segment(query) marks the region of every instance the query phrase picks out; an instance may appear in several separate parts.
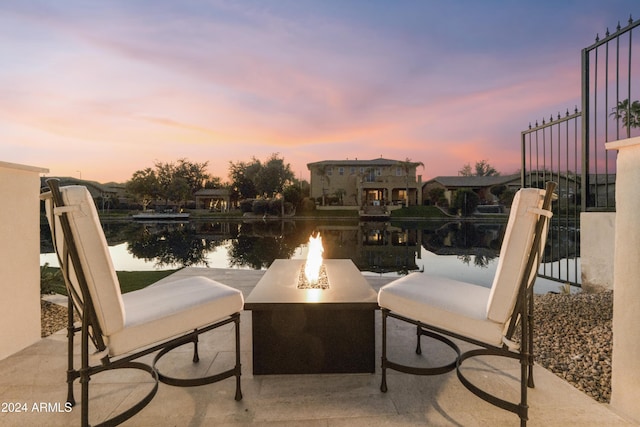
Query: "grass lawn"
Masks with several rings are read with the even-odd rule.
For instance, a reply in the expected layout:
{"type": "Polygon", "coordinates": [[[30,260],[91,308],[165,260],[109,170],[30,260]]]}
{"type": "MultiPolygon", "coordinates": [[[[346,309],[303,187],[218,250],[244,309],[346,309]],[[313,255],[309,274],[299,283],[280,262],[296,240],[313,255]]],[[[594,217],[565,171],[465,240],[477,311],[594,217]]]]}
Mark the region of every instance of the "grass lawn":
{"type": "MultiPolygon", "coordinates": [[[[120,271],[116,272],[120,285],[122,293],[125,293],[143,288],[173,273],[178,270],[164,270],[162,271],[120,271]]],[[[41,283],[42,291],[47,293],[51,292],[66,295],[67,294],[63,279],[59,268],[44,266],[41,269],[41,283]]]]}

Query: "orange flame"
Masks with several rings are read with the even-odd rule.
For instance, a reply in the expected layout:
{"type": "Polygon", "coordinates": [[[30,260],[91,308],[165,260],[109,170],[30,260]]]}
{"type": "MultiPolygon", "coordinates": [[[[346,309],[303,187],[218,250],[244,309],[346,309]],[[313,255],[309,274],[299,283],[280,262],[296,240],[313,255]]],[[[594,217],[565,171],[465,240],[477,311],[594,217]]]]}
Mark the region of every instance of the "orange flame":
{"type": "Polygon", "coordinates": [[[317,284],[319,279],[321,269],[323,260],[322,255],[323,251],[322,240],[319,232],[316,237],[310,236],[309,241],[309,246],[307,258],[305,266],[305,274],[307,281],[311,284],[317,284]]]}

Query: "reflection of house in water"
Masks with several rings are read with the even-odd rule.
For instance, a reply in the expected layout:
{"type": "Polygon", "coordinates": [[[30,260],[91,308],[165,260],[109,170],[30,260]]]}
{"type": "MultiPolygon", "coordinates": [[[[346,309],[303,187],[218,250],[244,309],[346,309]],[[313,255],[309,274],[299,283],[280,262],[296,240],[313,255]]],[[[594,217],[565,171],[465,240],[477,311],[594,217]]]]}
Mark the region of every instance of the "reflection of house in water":
{"type": "Polygon", "coordinates": [[[237,237],[239,230],[239,222],[223,221],[197,221],[189,223],[195,232],[195,235],[200,238],[212,241],[223,241],[228,239],[237,237]]]}
{"type": "MultiPolygon", "coordinates": [[[[437,255],[456,255],[462,257],[481,256],[488,260],[495,258],[499,255],[506,223],[493,223],[468,221],[442,223],[436,229],[424,229],[422,241],[425,249],[437,255]]],[[[574,258],[579,255],[579,230],[575,228],[567,230],[552,220],[549,232],[549,236],[543,257],[544,263],[574,258]]]]}
{"type": "Polygon", "coordinates": [[[379,273],[392,272],[407,272],[419,269],[414,259],[420,256],[421,234],[417,229],[404,229],[392,226],[388,223],[368,223],[364,222],[356,225],[332,226],[318,227],[323,237],[323,242],[325,249],[325,258],[350,258],[361,271],[370,271],[379,273]]]}
{"type": "Polygon", "coordinates": [[[503,236],[505,224],[501,223],[497,224],[493,223],[464,221],[458,222],[449,222],[441,225],[437,228],[433,230],[424,230],[423,242],[426,250],[439,255],[473,255],[477,254],[498,256],[501,240],[503,236]]]}

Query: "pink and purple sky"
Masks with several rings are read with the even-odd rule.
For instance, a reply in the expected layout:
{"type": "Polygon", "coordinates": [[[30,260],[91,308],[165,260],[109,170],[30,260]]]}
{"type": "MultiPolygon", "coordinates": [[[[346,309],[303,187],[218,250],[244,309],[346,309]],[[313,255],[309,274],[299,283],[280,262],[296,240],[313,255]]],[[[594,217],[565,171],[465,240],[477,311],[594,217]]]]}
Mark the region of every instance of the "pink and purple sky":
{"type": "Polygon", "coordinates": [[[465,164],[484,159],[505,175],[520,169],[520,132],[536,122],[580,105],[580,51],[605,33],[640,13],[638,0],[597,0],[465,1],[283,0],[238,1],[222,0],[157,0],[135,1],[26,0],[0,2],[0,161],[50,168],[49,176],[71,176],[103,182],[128,180],[136,170],[183,158],[196,162],[209,161],[209,173],[227,180],[229,161],[265,160],[273,153],[279,153],[299,178],[308,179],[307,163],[321,160],[386,158],[424,162],[423,179],[454,174],[465,164]]]}

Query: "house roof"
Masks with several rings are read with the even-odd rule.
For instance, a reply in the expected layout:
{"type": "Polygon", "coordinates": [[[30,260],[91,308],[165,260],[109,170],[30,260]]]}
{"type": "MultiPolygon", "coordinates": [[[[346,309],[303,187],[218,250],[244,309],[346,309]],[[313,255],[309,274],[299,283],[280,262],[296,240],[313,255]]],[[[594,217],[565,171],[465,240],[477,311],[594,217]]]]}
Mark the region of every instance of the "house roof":
{"type": "Polygon", "coordinates": [[[194,193],[195,196],[202,197],[224,197],[229,196],[230,193],[228,189],[200,189],[194,193]]]}
{"type": "Polygon", "coordinates": [[[439,176],[427,181],[424,185],[434,182],[438,183],[446,187],[457,187],[455,188],[467,187],[471,188],[484,187],[503,184],[512,181],[515,177],[519,178],[519,175],[506,175],[504,176],[439,176]]]}
{"type": "MultiPolygon", "coordinates": [[[[382,166],[394,166],[404,161],[382,158],[383,157],[369,160],[348,159],[342,160],[325,160],[316,162],[308,163],[307,165],[308,169],[314,166],[382,166]]],[[[420,164],[419,162],[414,162],[416,166],[420,164]]]]}
{"type": "MultiPolygon", "coordinates": [[[[83,180],[72,177],[54,177],[60,180],[60,186],[77,185],[81,185],[87,187],[91,193],[98,195],[101,193],[115,194],[120,193],[124,193],[125,189],[123,184],[114,183],[112,182],[104,184],[93,181],[83,180]]],[[[46,180],[53,177],[41,177],[41,187],[43,188],[47,187],[46,180]]]]}

